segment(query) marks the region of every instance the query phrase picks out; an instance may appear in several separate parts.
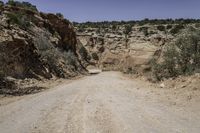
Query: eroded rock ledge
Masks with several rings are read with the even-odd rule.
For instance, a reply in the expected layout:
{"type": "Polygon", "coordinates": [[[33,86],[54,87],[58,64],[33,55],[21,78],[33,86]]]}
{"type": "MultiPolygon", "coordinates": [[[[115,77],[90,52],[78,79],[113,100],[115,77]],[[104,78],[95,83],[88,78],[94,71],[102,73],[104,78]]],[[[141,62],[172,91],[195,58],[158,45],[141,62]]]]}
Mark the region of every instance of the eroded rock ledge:
{"type": "Polygon", "coordinates": [[[80,50],[82,47],[80,43],[77,43],[76,33],[75,32],[72,23],[65,19],[56,15],[52,14],[47,14],[18,7],[7,5],[1,6],[0,23],[0,74],[1,80],[0,93],[13,94],[18,92],[13,90],[15,89],[19,90],[19,85],[15,83],[15,80],[9,80],[5,77],[11,77],[17,79],[34,78],[40,80],[44,78],[46,79],[50,79],[54,77],[63,78],[67,78],[74,77],[87,72],[84,65],[84,59],[81,55],[80,50]]]}

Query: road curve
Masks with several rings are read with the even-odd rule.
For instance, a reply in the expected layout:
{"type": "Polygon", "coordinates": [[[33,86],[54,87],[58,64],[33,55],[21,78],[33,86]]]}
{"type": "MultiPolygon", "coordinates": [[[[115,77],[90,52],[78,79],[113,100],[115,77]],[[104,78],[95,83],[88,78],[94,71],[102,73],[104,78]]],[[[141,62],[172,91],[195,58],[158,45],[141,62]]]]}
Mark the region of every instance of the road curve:
{"type": "Polygon", "coordinates": [[[191,112],[184,111],[181,107],[170,107],[156,99],[153,94],[147,96],[145,90],[146,89],[137,89],[135,80],[130,80],[124,77],[119,72],[105,72],[100,74],[86,77],[57,87],[37,94],[26,96],[20,100],[11,103],[6,105],[0,106],[0,132],[3,133],[145,133],[149,132],[154,133],[198,133],[200,130],[200,121],[199,116],[191,112]]]}

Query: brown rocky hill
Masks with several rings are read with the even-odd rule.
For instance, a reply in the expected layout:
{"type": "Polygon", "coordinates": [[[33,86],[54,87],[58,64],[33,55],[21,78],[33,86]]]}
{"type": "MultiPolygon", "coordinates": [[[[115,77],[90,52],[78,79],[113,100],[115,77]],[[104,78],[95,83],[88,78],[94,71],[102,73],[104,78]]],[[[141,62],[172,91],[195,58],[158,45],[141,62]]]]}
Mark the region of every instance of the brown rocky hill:
{"type": "Polygon", "coordinates": [[[87,72],[84,65],[85,61],[83,60],[82,53],[80,53],[80,49],[82,49],[82,45],[77,42],[76,34],[73,27],[72,23],[65,19],[57,15],[41,13],[37,11],[29,9],[11,5],[5,4],[7,5],[1,5],[0,12],[0,54],[0,74],[1,80],[0,93],[4,93],[5,88],[11,89],[16,87],[14,82],[9,82],[7,77],[11,77],[17,79],[33,78],[40,79],[46,78],[49,79],[53,77],[68,78],[76,76],[87,72]],[[10,86],[14,85],[14,87],[10,86]]]}
{"type": "Polygon", "coordinates": [[[125,24],[122,22],[117,24],[113,22],[108,23],[104,24],[103,22],[91,23],[87,22],[90,24],[84,23],[76,24],[77,34],[78,34],[78,38],[86,48],[90,54],[91,60],[97,66],[105,70],[118,70],[123,71],[127,73],[144,73],[150,69],[150,63],[153,58],[159,59],[162,54],[163,49],[166,44],[174,40],[179,32],[190,26],[194,26],[196,23],[185,24],[173,22],[173,24],[165,24],[167,23],[159,24],[149,24],[148,22],[142,25],[138,24],[125,24]]]}

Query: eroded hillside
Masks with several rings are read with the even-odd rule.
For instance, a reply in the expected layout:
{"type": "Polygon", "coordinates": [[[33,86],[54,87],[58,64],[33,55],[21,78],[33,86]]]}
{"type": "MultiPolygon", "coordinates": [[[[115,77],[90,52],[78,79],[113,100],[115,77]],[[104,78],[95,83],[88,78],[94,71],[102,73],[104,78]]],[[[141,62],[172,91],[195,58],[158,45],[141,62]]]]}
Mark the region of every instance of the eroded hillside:
{"type": "Polygon", "coordinates": [[[144,73],[148,72],[151,68],[150,66],[152,59],[159,60],[162,55],[163,48],[165,50],[165,45],[173,41],[176,37],[181,31],[186,29],[189,27],[193,27],[198,29],[198,20],[185,20],[179,19],[181,20],[146,20],[135,22],[98,22],[94,23],[90,22],[84,23],[75,23],[79,40],[80,40],[89,52],[90,53],[91,61],[99,67],[105,70],[118,70],[122,71],[126,73],[144,73]]]}
{"type": "Polygon", "coordinates": [[[26,3],[15,2],[17,3],[8,3],[4,5],[2,3],[1,8],[0,21],[0,74],[1,80],[0,93],[12,93],[12,89],[16,90],[15,80],[20,79],[30,78],[43,79],[49,79],[55,77],[64,78],[68,78],[76,76],[87,72],[84,65],[84,58],[81,57],[80,49],[82,48],[81,44],[77,42],[77,38],[72,23],[62,17],[58,15],[41,13],[37,11],[35,7],[26,3]],[[11,90],[6,90],[5,88],[9,88],[11,90]]]}

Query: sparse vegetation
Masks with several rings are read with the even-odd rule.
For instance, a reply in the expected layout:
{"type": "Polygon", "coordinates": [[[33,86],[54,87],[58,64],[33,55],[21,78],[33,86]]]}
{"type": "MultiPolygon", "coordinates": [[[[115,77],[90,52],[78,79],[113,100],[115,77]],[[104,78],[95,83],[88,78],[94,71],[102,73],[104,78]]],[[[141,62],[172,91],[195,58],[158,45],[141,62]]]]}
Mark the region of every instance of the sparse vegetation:
{"type": "Polygon", "coordinates": [[[176,25],[175,24],[174,29],[173,27],[170,31],[171,34],[176,34],[180,32],[181,30],[185,28],[184,25],[180,24],[176,25]]]}
{"type": "Polygon", "coordinates": [[[124,34],[127,35],[132,31],[132,26],[130,25],[125,25],[124,34]]]}
{"type": "Polygon", "coordinates": [[[128,47],[128,43],[129,39],[127,38],[129,38],[129,34],[130,34],[132,30],[132,26],[130,25],[125,25],[124,33],[125,35],[126,49],[128,47]]]}
{"type": "Polygon", "coordinates": [[[0,6],[1,8],[4,4],[4,2],[0,1],[0,6]]]}
{"type": "Polygon", "coordinates": [[[57,16],[61,18],[64,18],[64,15],[61,13],[56,13],[57,16]]]}
{"type": "Polygon", "coordinates": [[[166,30],[165,26],[161,25],[157,26],[157,29],[160,31],[165,31],[166,30]]]}
{"type": "Polygon", "coordinates": [[[156,62],[154,59],[152,63],[153,65],[153,72],[156,78],[156,79],[161,80],[164,78],[175,77],[179,75],[188,75],[192,74],[196,72],[200,72],[200,30],[197,30],[193,28],[190,28],[186,30],[181,34],[180,34],[174,42],[168,45],[167,46],[165,51],[164,52],[163,57],[163,61],[160,63],[156,63],[156,62]]]}
{"type": "Polygon", "coordinates": [[[93,59],[98,60],[99,60],[99,58],[97,54],[98,53],[92,53],[92,55],[93,59]]]}
{"type": "Polygon", "coordinates": [[[200,23],[196,23],[195,26],[196,28],[200,28],[200,23]]]}
{"type": "Polygon", "coordinates": [[[84,46],[81,46],[80,50],[79,48],[79,52],[84,59],[86,60],[90,60],[91,58],[88,53],[85,47],[84,46]]]}
{"type": "Polygon", "coordinates": [[[117,25],[112,25],[112,29],[114,32],[117,28],[117,25]]]}
{"type": "Polygon", "coordinates": [[[26,9],[33,11],[38,11],[35,5],[30,4],[32,3],[26,2],[22,2],[11,0],[7,0],[9,1],[5,4],[12,6],[18,7],[26,9]]]}
{"type": "Polygon", "coordinates": [[[141,27],[139,30],[139,31],[144,33],[145,36],[148,36],[149,35],[148,31],[148,27],[141,27]]]}
{"type": "Polygon", "coordinates": [[[196,23],[200,23],[200,19],[150,19],[152,20],[148,19],[143,19],[145,20],[135,21],[111,21],[95,22],[88,22],[82,23],[74,22],[74,24],[76,27],[85,26],[85,27],[98,28],[98,27],[107,28],[114,25],[122,26],[123,25],[136,25],[143,26],[148,24],[151,25],[168,25],[170,26],[166,29],[170,29],[173,28],[169,25],[182,25],[196,23]]]}
{"type": "Polygon", "coordinates": [[[166,29],[168,30],[172,28],[172,25],[168,24],[170,25],[167,25],[166,29]]]}
{"type": "Polygon", "coordinates": [[[13,13],[9,12],[11,13],[7,13],[8,19],[9,17],[8,23],[11,24],[16,24],[20,26],[22,28],[26,29],[30,27],[31,25],[30,20],[25,14],[21,13],[13,13]]]}

